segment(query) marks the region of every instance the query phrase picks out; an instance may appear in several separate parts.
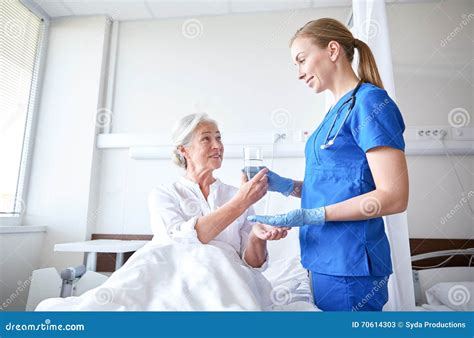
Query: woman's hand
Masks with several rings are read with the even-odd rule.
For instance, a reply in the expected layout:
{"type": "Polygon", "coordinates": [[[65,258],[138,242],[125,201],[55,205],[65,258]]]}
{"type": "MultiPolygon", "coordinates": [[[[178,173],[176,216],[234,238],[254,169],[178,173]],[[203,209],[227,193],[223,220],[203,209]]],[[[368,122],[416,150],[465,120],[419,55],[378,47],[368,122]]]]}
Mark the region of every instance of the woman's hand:
{"type": "Polygon", "coordinates": [[[275,227],[268,225],[260,223],[257,223],[253,225],[252,229],[252,233],[258,238],[265,241],[270,240],[279,240],[284,238],[287,236],[288,232],[291,228],[287,227],[275,227]]]}
{"type": "Polygon", "coordinates": [[[278,240],[282,239],[286,237],[290,228],[286,227],[273,227],[265,224],[257,223],[252,226],[252,231],[248,240],[247,246],[245,250],[245,261],[251,266],[257,268],[261,267],[264,263],[266,259],[267,255],[267,251],[266,247],[269,240],[278,240]]]}
{"type": "Polygon", "coordinates": [[[268,187],[268,179],[266,175],[269,169],[265,168],[257,173],[252,179],[248,181],[246,175],[242,173],[242,183],[238,192],[235,197],[239,202],[244,204],[248,208],[259,200],[267,193],[268,187]]]}

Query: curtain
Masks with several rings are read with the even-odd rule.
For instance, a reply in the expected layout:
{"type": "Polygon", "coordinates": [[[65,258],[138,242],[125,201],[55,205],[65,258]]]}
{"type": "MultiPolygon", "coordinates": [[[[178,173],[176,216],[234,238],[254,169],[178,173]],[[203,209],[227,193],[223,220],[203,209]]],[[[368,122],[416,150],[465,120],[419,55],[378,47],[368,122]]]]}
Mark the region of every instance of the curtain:
{"type": "MultiPolygon", "coordinates": [[[[373,52],[384,86],[391,98],[396,101],[389,34],[386,12],[386,3],[382,0],[353,0],[353,27],[352,29],[354,36],[368,44],[373,52]]],[[[414,288],[412,276],[407,217],[406,212],[400,214],[384,217],[385,225],[385,230],[390,243],[393,268],[393,273],[390,278],[388,286],[389,290],[389,302],[384,306],[384,311],[413,311],[415,307],[414,288]]]]}

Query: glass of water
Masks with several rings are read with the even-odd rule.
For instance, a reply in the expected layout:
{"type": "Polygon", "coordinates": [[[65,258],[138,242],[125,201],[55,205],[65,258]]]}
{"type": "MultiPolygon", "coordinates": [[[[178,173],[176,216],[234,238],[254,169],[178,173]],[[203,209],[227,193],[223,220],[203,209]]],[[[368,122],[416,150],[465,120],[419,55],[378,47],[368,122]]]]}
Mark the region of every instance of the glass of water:
{"type": "Polygon", "coordinates": [[[262,152],[260,147],[243,147],[244,157],[244,171],[247,176],[248,180],[252,179],[258,172],[264,168],[262,152]]]}

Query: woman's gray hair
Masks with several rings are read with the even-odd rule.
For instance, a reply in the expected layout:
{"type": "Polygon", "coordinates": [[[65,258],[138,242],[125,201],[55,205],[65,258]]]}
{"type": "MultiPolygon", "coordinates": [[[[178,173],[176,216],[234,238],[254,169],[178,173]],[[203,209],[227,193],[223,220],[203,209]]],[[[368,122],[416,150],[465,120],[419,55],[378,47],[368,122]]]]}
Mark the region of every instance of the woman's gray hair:
{"type": "Polygon", "coordinates": [[[185,158],[179,150],[179,146],[187,146],[191,141],[195,130],[200,123],[211,123],[217,126],[217,122],[209,117],[206,113],[196,113],[185,116],[178,121],[175,125],[172,132],[172,138],[173,146],[172,159],[174,163],[183,168],[187,170],[187,163],[185,158]]]}

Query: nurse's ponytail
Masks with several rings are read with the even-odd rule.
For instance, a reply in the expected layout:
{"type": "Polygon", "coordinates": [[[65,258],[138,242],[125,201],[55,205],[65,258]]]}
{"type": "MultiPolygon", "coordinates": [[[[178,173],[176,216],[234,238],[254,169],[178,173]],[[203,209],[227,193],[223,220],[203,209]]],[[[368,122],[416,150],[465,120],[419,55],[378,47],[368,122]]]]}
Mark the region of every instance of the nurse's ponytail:
{"type": "Polygon", "coordinates": [[[378,87],[383,88],[383,84],[379,74],[375,59],[371,51],[369,46],[362,41],[354,38],[351,32],[345,25],[338,21],[330,18],[324,18],[310,21],[297,31],[291,40],[290,47],[296,39],[300,37],[308,37],[312,39],[315,44],[322,48],[326,48],[331,41],[337,41],[342,47],[350,64],[353,61],[355,48],[359,51],[358,77],[364,82],[368,82],[378,87]]]}
{"type": "Polygon", "coordinates": [[[364,42],[358,39],[354,39],[354,47],[358,49],[359,54],[359,58],[358,73],[360,79],[364,82],[368,82],[374,84],[374,85],[383,89],[383,84],[380,76],[378,70],[375,59],[373,55],[369,46],[364,42]]]}

